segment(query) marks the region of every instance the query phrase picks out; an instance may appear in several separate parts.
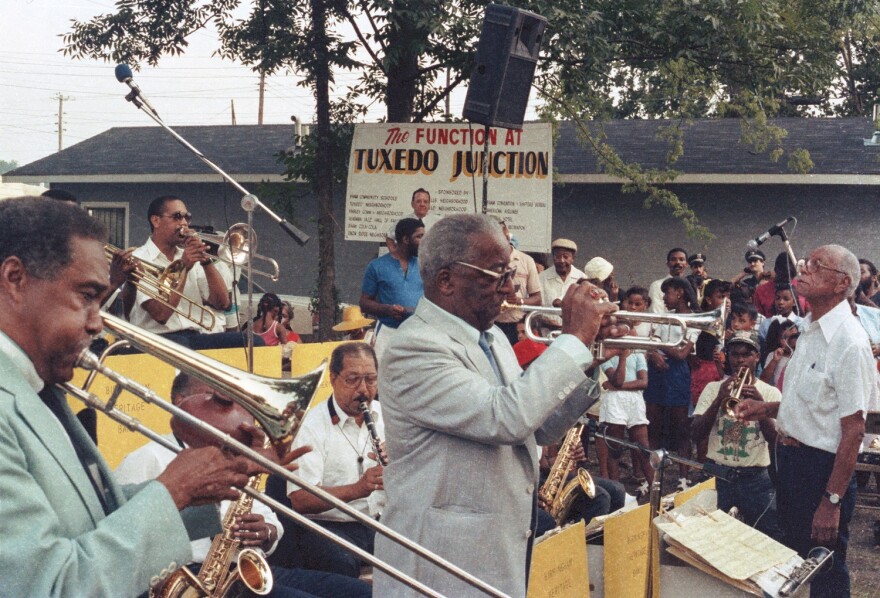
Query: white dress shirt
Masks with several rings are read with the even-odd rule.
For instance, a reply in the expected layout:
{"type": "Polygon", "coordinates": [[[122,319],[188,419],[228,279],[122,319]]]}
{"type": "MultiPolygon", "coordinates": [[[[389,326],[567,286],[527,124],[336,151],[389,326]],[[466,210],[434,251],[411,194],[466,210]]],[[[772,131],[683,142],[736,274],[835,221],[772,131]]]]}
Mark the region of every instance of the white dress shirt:
{"type": "MultiPolygon", "coordinates": [[[[325,487],[336,487],[357,483],[365,470],[379,463],[367,456],[374,451],[366,423],[359,426],[353,417],[348,416],[331,395],[327,403],[318,404],[308,411],[293,443],[292,449],[307,445],[314,449],[297,460],[299,467],[296,474],[307,482],[325,487]],[[332,422],[328,404],[332,404],[338,419],[336,425],[332,422]],[[360,456],[364,461],[358,463],[360,456]]],[[[374,516],[382,511],[385,501],[385,491],[374,491],[368,497],[357,499],[348,503],[353,508],[367,515],[374,516]]],[[[311,519],[344,522],[354,522],[352,517],[335,508],[321,513],[308,515],[311,519]]],[[[384,441],[385,432],[380,403],[373,401],[370,410],[379,438],[384,441]]],[[[287,491],[288,495],[300,488],[288,481],[287,491]]]]}
{"type": "Polygon", "coordinates": [[[875,366],[867,335],[858,320],[853,315],[848,303],[845,299],[815,322],[809,314],[804,322],[804,328],[786,370],[783,394],[777,418],[777,424],[781,432],[809,446],[836,454],[842,435],[840,419],[860,411],[864,414],[876,391],[874,380],[875,366]]]}
{"type": "MultiPolygon", "coordinates": [[[[172,314],[165,324],[161,324],[151,317],[142,305],[151,298],[138,289],[136,296],[135,303],[131,311],[130,318],[131,323],[152,332],[159,334],[191,329],[201,332],[210,332],[176,313],[172,314]]],[[[208,298],[208,282],[203,267],[197,262],[188,273],[183,293],[188,298],[201,306],[208,298]]],[[[149,237],[145,244],[134,251],[133,256],[147,261],[159,267],[167,267],[171,263],[149,237]]],[[[177,247],[175,254],[175,260],[180,259],[184,251],[182,247],[177,247]]]]}
{"type": "MultiPolygon", "coordinates": [[[[114,476],[120,484],[137,484],[157,478],[175,457],[175,453],[156,442],[151,442],[128,454],[114,472],[114,476]]],[[[252,509],[253,513],[262,515],[266,523],[274,526],[277,533],[275,542],[266,553],[271,554],[275,549],[279,540],[285,531],[273,510],[261,502],[255,500],[252,509]]],[[[191,541],[194,563],[200,563],[204,561],[210,549],[212,538],[208,537],[191,541]]],[[[222,521],[232,502],[227,500],[220,503],[219,512],[222,521]]],[[[178,442],[173,433],[162,436],[173,443],[178,442]]]]}
{"type": "MultiPolygon", "coordinates": [[[[585,278],[585,274],[580,270],[572,266],[568,276],[563,280],[554,267],[547,268],[538,275],[541,284],[542,302],[543,306],[552,306],[554,300],[563,298],[569,287],[577,283],[580,279],[585,278]]],[[[554,316],[544,316],[547,320],[561,325],[562,321],[560,317],[554,316]]]]}

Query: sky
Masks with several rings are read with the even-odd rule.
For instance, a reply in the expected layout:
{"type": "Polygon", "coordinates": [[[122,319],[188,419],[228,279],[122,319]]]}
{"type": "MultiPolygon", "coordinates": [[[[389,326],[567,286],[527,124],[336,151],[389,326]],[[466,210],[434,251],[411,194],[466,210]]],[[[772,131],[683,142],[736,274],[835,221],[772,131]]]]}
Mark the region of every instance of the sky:
{"type": "MultiPolygon", "coordinates": [[[[116,81],[114,73],[115,64],[92,60],[74,60],[61,54],[61,35],[69,31],[73,19],[84,21],[115,9],[112,0],[0,0],[0,160],[15,161],[23,165],[58,151],[58,111],[62,103],[62,148],[69,147],[113,127],[132,126],[158,126],[146,115],[124,99],[129,87],[116,81]]],[[[238,124],[256,124],[258,109],[258,77],[245,66],[211,55],[217,47],[216,34],[202,30],[190,37],[190,46],[182,57],[164,57],[157,68],[144,63],[134,77],[142,92],[170,127],[231,124],[232,102],[238,124]]],[[[267,79],[264,118],[264,124],[287,124],[294,115],[306,122],[313,122],[314,102],[308,89],[297,85],[299,78],[294,74],[278,74],[267,79]]],[[[357,79],[357,73],[339,72],[336,76],[338,95],[345,93],[345,83],[357,79]]],[[[460,116],[466,90],[462,87],[451,99],[451,112],[460,116]]],[[[365,120],[375,122],[384,115],[384,106],[376,101],[365,120]]]]}

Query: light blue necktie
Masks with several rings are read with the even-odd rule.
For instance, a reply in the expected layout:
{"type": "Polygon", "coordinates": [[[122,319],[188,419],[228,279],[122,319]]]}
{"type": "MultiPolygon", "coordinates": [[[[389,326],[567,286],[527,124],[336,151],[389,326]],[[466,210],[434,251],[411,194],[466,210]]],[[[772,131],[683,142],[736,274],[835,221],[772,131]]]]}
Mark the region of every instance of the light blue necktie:
{"type": "Polygon", "coordinates": [[[498,382],[503,384],[503,379],[501,373],[490,346],[488,333],[484,331],[480,335],[478,343],[485,354],[496,376],[498,382]]]}

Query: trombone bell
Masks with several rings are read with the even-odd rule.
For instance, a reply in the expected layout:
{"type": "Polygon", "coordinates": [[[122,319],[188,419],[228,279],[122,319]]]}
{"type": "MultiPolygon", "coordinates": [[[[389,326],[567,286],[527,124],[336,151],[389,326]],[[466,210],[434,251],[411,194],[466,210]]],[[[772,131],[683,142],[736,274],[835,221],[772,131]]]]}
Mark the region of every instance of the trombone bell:
{"type": "MultiPolygon", "coordinates": [[[[144,352],[152,355],[220,391],[240,405],[250,413],[274,442],[284,442],[295,433],[326,371],[326,361],[314,370],[298,378],[284,379],[269,378],[249,373],[227,365],[129,323],[110,314],[102,313],[105,328],[144,352]]],[[[97,370],[125,389],[139,396],[143,396],[142,390],[132,381],[120,376],[102,365],[95,355],[85,350],[76,364],[85,369],[97,370]]]]}

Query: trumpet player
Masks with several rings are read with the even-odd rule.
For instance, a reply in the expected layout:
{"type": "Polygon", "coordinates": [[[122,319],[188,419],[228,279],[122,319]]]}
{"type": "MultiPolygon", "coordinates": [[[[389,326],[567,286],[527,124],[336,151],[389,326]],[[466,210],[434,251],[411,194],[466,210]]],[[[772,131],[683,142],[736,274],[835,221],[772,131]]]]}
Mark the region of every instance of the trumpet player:
{"type": "MultiPolygon", "coordinates": [[[[148,214],[151,234],[146,243],[134,251],[134,256],[161,267],[166,267],[176,260],[182,260],[184,269],[175,289],[188,299],[198,304],[204,304],[221,312],[230,306],[229,284],[215,264],[205,245],[197,237],[187,234],[192,215],[182,200],[174,196],[162,196],[149,203],[148,214]]],[[[130,321],[134,324],[190,347],[194,335],[210,332],[190,321],[173,310],[181,303],[181,295],[171,294],[166,304],[139,291],[130,315],[130,321]]]]}
{"type": "MultiPolygon", "coordinates": [[[[385,435],[380,404],[375,401],[378,383],[376,354],[371,346],[361,342],[351,342],[338,345],[331,355],[329,370],[333,394],[325,403],[308,410],[293,447],[311,446],[313,450],[299,460],[299,474],[304,480],[320,486],[326,491],[366,514],[377,517],[384,506],[384,469],[376,449],[385,435]],[[366,404],[376,432],[374,437],[360,407],[362,403],[366,404]]],[[[293,509],[311,518],[317,523],[368,552],[373,552],[375,532],[323,501],[288,482],[288,493],[293,509]]],[[[299,539],[305,567],[355,577],[359,576],[361,563],[358,558],[316,534],[304,531],[299,539]]]]}
{"type": "Polygon", "coordinates": [[[709,382],[704,389],[695,408],[691,432],[694,441],[698,443],[708,438],[708,461],[729,467],[733,473],[731,480],[716,479],[719,509],[727,511],[736,506],[743,522],[780,541],[781,536],[776,513],[775,492],[768,470],[770,463],[770,448],[776,439],[775,419],[739,422],[734,413],[737,401],[749,399],[769,403],[778,403],[782,397],[778,389],[755,378],[760,352],[756,331],[735,331],[726,344],[727,357],[735,374],[721,381],[709,382]]]}
{"type": "MultiPolygon", "coordinates": [[[[28,197],[0,201],[0,477],[4,484],[0,510],[3,525],[0,570],[4,596],[94,596],[135,597],[146,591],[153,577],[191,558],[189,532],[199,533],[179,511],[185,507],[236,497],[256,468],[243,458],[234,458],[213,447],[190,450],[177,457],[155,481],[137,488],[122,488],[54,385],[70,381],[77,356],[103,327],[99,300],[109,284],[109,267],[104,254],[105,226],[82,210],[62,202],[28,197]],[[44,306],[52,306],[52,326],[46,327],[44,306]]],[[[204,522],[219,524],[214,507],[199,510],[204,522]]]]}
{"type": "MultiPolygon", "coordinates": [[[[612,303],[600,302],[605,292],[588,283],[571,286],[562,301],[562,335],[522,373],[507,337],[493,324],[503,301],[514,290],[513,269],[509,267],[511,248],[496,221],[486,216],[461,214],[442,218],[425,237],[420,248],[420,268],[426,292],[413,313],[391,340],[380,362],[379,383],[391,462],[385,470],[388,501],[382,518],[391,528],[442,556],[511,596],[525,596],[528,556],[534,531],[538,477],[538,444],[547,444],[561,437],[598,396],[598,384],[584,372],[594,364],[589,347],[598,336],[603,318],[617,309],[612,303]]],[[[475,590],[381,537],[376,539],[376,553],[392,565],[448,596],[475,596],[475,590]]],[[[377,596],[408,596],[413,594],[384,574],[375,574],[374,589],[377,596]]]]}

